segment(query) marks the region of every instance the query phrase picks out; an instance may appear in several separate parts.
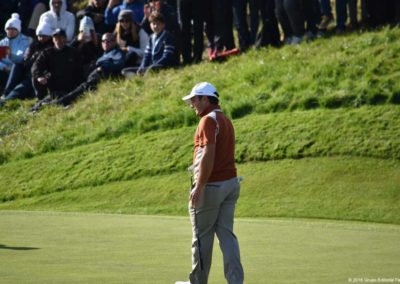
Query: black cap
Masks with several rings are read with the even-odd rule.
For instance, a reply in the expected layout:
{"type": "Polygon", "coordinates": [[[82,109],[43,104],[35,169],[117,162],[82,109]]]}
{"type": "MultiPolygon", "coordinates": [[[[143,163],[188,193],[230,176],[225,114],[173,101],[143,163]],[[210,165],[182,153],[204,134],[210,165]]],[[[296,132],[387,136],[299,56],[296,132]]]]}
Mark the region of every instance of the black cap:
{"type": "Polygon", "coordinates": [[[118,20],[128,20],[133,22],[134,20],[134,14],[132,10],[121,10],[118,16],[118,20]]]}
{"type": "Polygon", "coordinates": [[[53,37],[58,35],[61,36],[66,37],[66,33],[65,30],[61,29],[56,29],[53,33],[52,35],[53,37]]]}

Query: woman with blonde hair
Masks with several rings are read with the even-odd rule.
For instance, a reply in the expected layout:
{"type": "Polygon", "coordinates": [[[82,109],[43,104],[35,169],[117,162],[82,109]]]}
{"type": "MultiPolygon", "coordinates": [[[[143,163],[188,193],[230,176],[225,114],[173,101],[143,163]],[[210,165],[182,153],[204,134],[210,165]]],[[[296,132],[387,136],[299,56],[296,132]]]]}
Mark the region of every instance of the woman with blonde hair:
{"type": "Polygon", "coordinates": [[[143,57],[144,53],[149,37],[147,33],[134,21],[134,13],[130,10],[122,10],[119,14],[118,18],[118,22],[115,29],[115,33],[117,42],[119,46],[126,54],[125,67],[132,67],[139,66],[143,57]]]}

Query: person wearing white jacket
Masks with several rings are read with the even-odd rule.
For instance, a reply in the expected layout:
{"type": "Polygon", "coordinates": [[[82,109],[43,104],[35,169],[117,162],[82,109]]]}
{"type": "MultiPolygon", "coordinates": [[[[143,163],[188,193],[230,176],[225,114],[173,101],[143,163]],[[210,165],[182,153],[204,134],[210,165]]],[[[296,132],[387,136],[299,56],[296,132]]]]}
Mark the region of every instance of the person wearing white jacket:
{"type": "Polygon", "coordinates": [[[4,91],[4,95],[6,95],[18,84],[21,79],[23,75],[23,63],[25,50],[29,47],[32,39],[28,37],[21,33],[21,22],[19,14],[13,13],[10,19],[6,23],[4,29],[7,35],[4,39],[0,40],[0,46],[4,48],[5,46],[8,50],[8,53],[6,57],[0,60],[0,91],[4,91]]]}
{"type": "Polygon", "coordinates": [[[68,11],[67,10],[67,5],[66,0],[50,0],[49,5],[50,3],[50,10],[41,15],[39,22],[45,21],[49,22],[54,30],[61,29],[65,30],[67,37],[67,42],[69,43],[73,40],[75,33],[75,26],[76,22],[74,14],[68,11]]]}

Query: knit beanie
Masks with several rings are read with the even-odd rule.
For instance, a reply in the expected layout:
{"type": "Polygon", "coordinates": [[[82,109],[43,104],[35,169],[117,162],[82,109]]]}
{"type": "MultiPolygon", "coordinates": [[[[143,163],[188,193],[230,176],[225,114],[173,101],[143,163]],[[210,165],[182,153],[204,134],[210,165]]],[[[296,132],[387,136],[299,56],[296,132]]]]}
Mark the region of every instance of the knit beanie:
{"type": "Polygon", "coordinates": [[[128,20],[133,22],[134,20],[134,14],[132,10],[121,10],[118,16],[118,20],[128,20]]]}
{"type": "Polygon", "coordinates": [[[81,19],[79,27],[79,32],[85,32],[89,31],[90,32],[91,30],[95,30],[94,24],[92,19],[90,17],[86,16],[85,16],[81,19]]]}
{"type": "Polygon", "coordinates": [[[13,13],[10,19],[6,22],[5,27],[5,31],[9,28],[14,28],[21,32],[21,22],[20,17],[18,13],[13,13]]]}
{"type": "Polygon", "coordinates": [[[54,32],[54,29],[53,29],[51,24],[45,20],[40,22],[36,30],[36,35],[39,36],[52,36],[54,32]]]}

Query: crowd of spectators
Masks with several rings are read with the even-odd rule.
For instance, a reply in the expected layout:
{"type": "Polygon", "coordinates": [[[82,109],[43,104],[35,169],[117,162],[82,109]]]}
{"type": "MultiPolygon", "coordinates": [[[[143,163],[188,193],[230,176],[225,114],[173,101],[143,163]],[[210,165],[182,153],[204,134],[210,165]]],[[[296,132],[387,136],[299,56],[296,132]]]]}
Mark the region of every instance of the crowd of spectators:
{"type": "Polygon", "coordinates": [[[328,32],[339,33],[358,28],[362,25],[372,27],[389,24],[398,24],[400,20],[400,1],[394,0],[250,0],[89,0],[85,8],[76,12],[72,9],[71,0],[9,0],[0,2],[0,26],[5,28],[0,34],[0,106],[8,100],[29,98],[38,100],[31,110],[36,111],[46,104],[56,104],[67,106],[88,90],[95,90],[101,79],[122,76],[129,78],[144,75],[150,70],[156,70],[201,62],[205,56],[210,60],[215,60],[226,54],[244,52],[251,47],[280,46],[286,44],[293,45],[323,36],[328,32]],[[238,47],[235,43],[234,27],[237,33],[238,47]]]}

